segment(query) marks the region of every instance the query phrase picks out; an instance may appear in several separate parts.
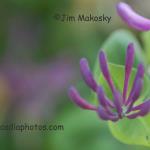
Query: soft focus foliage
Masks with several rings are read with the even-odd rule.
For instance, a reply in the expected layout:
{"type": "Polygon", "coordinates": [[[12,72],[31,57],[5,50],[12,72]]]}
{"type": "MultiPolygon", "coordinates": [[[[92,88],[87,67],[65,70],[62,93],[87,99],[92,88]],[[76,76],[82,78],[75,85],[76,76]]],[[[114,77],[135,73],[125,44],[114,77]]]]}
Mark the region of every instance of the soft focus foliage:
{"type": "Polygon", "coordinates": [[[145,52],[146,60],[149,65],[150,62],[150,40],[149,42],[150,36],[150,32],[145,32],[143,33],[142,34],[142,40],[145,52]]]}

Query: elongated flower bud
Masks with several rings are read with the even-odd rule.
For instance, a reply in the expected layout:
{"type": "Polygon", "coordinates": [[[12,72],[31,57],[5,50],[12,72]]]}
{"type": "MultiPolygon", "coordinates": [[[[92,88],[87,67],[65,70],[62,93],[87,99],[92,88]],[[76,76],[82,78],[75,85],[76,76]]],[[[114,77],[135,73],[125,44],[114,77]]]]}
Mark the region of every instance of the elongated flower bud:
{"type": "MultiPolygon", "coordinates": [[[[132,88],[129,95],[128,99],[125,103],[125,105],[128,105],[129,104],[132,97],[135,91],[135,89],[136,89],[138,88],[136,87],[140,85],[137,85],[138,80],[139,80],[143,79],[144,75],[144,67],[141,63],[140,65],[139,63],[136,75],[133,83],[132,88]]],[[[141,92],[142,86],[143,83],[141,83],[140,86],[141,87],[137,87],[139,88],[139,92],[141,92]]],[[[139,81],[141,82],[143,81],[139,81]]]]}
{"type": "Polygon", "coordinates": [[[126,96],[128,88],[129,80],[132,69],[132,68],[134,61],[134,48],[132,43],[128,45],[126,57],[125,70],[125,78],[124,83],[123,96],[123,100],[125,103],[126,97],[126,96]]]}
{"type": "Polygon", "coordinates": [[[133,108],[132,111],[138,111],[129,115],[126,116],[130,119],[133,119],[138,117],[147,115],[150,111],[150,100],[148,100],[143,103],[133,108]]]}
{"type": "Polygon", "coordinates": [[[73,87],[72,86],[69,90],[69,95],[71,99],[75,104],[84,109],[95,110],[96,110],[96,107],[88,103],[85,99],[81,98],[77,90],[73,87]]]}
{"type": "Polygon", "coordinates": [[[124,21],[131,27],[141,31],[146,31],[150,30],[150,19],[145,18],[142,16],[141,16],[132,9],[128,4],[121,2],[117,4],[117,11],[120,16],[122,19],[124,21]]]}
{"type": "Polygon", "coordinates": [[[115,89],[111,76],[109,72],[107,61],[107,58],[104,52],[102,51],[100,51],[99,57],[99,61],[101,69],[102,72],[104,77],[108,83],[113,93],[115,90],[115,89]]]}
{"type": "Polygon", "coordinates": [[[91,72],[89,67],[88,62],[85,58],[82,58],[80,61],[80,68],[83,78],[88,86],[94,91],[96,91],[97,87],[96,81],[95,81],[93,76],[91,72]]]}
{"type": "Polygon", "coordinates": [[[109,120],[114,121],[114,122],[118,120],[118,117],[117,116],[108,114],[103,107],[100,106],[97,111],[100,118],[104,120],[109,120]]]}

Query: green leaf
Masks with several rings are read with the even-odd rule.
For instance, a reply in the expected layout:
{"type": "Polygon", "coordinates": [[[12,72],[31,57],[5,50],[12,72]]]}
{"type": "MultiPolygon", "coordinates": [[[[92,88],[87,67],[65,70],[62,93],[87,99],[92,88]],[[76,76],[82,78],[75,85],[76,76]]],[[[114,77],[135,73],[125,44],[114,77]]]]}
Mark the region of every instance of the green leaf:
{"type": "Polygon", "coordinates": [[[150,63],[150,32],[143,32],[142,35],[142,40],[144,47],[146,59],[147,59],[147,63],[150,63]]]}
{"type": "Polygon", "coordinates": [[[150,117],[148,114],[148,116],[141,118],[139,118],[131,120],[127,119],[123,119],[116,123],[110,122],[109,123],[109,127],[114,137],[120,141],[126,144],[138,145],[149,146],[150,146],[150,117]]]}

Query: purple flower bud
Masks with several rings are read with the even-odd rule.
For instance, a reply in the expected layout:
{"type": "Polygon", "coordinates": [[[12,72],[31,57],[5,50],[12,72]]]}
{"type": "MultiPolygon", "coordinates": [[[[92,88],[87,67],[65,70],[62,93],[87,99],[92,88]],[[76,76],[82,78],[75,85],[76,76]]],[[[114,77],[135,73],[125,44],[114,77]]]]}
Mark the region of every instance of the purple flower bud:
{"type": "Polygon", "coordinates": [[[122,118],[122,104],[123,100],[121,95],[116,89],[113,94],[114,98],[114,104],[116,107],[116,109],[120,118],[122,118]]]}
{"type": "Polygon", "coordinates": [[[136,111],[142,109],[147,108],[147,111],[150,107],[150,99],[148,100],[147,100],[140,104],[132,108],[133,111],[136,111]]]}
{"type": "Polygon", "coordinates": [[[139,115],[140,117],[139,113],[138,111],[138,113],[134,113],[126,116],[128,117],[126,118],[133,119],[134,119],[138,117],[139,115]]]}
{"type": "Polygon", "coordinates": [[[134,103],[139,97],[143,86],[143,81],[144,80],[141,79],[137,80],[137,81],[133,90],[133,93],[131,93],[131,97],[129,97],[129,101],[130,103],[134,103]],[[130,100],[131,100],[131,101],[130,102],[130,100]]]}
{"type": "Polygon", "coordinates": [[[106,101],[106,97],[104,93],[103,89],[100,85],[97,90],[98,97],[100,104],[104,107],[108,106],[107,105],[106,101]]]}
{"type": "Polygon", "coordinates": [[[150,111],[150,100],[148,100],[143,103],[133,108],[132,107],[132,111],[139,111],[137,112],[126,116],[130,119],[133,119],[139,117],[147,115],[150,111]]]}
{"type": "Polygon", "coordinates": [[[134,11],[128,4],[121,2],[117,4],[117,11],[121,18],[131,27],[141,31],[145,31],[150,30],[150,20],[141,16],[134,11]]]}
{"type": "Polygon", "coordinates": [[[94,106],[88,103],[85,99],[81,98],[78,92],[75,87],[70,87],[69,92],[69,96],[74,103],[80,107],[84,109],[95,110],[97,109],[96,106],[94,106]]]}
{"type": "Polygon", "coordinates": [[[111,78],[111,75],[110,75],[107,63],[107,58],[104,52],[102,51],[100,51],[99,57],[99,61],[101,69],[102,72],[104,77],[108,83],[113,93],[115,90],[115,88],[113,82],[111,78]]]}
{"type": "Polygon", "coordinates": [[[85,58],[82,58],[80,61],[80,68],[83,78],[88,86],[96,92],[97,86],[97,85],[96,81],[95,81],[93,76],[91,72],[89,67],[88,62],[85,58]]]}
{"type": "Polygon", "coordinates": [[[97,90],[97,93],[99,101],[101,105],[109,115],[113,115],[113,113],[111,109],[111,108],[115,108],[113,103],[107,98],[104,92],[102,87],[100,85],[97,90]]]}
{"type": "Polygon", "coordinates": [[[112,101],[108,99],[104,92],[102,87],[100,85],[97,90],[97,93],[100,104],[104,107],[109,107],[114,108],[115,107],[112,101]]]}
{"type": "MultiPolygon", "coordinates": [[[[139,63],[136,75],[133,83],[132,88],[129,95],[128,99],[125,103],[125,105],[128,105],[130,102],[132,96],[135,91],[136,88],[137,90],[137,87],[139,88],[139,92],[141,92],[142,86],[143,83],[140,84],[140,86],[141,87],[138,87],[139,85],[137,85],[138,80],[143,78],[144,76],[144,67],[141,63],[140,65],[139,63]]],[[[140,82],[142,82],[141,80],[140,82]]]]}
{"type": "Polygon", "coordinates": [[[138,67],[137,74],[135,78],[139,78],[137,77],[143,78],[144,76],[144,72],[145,72],[143,64],[139,64],[138,67]]]}
{"type": "Polygon", "coordinates": [[[128,112],[130,112],[132,108],[132,107],[135,102],[139,97],[140,96],[143,85],[143,80],[139,78],[136,82],[132,92],[130,95],[130,96],[127,102],[129,106],[129,107],[127,111],[128,112]]]}
{"type": "Polygon", "coordinates": [[[132,43],[128,45],[126,57],[125,72],[124,88],[123,91],[123,100],[125,103],[127,91],[128,89],[128,85],[131,72],[134,61],[134,48],[132,43]]]}
{"type": "Polygon", "coordinates": [[[106,120],[110,120],[115,122],[116,121],[119,119],[118,117],[114,115],[109,115],[111,114],[107,113],[103,107],[99,106],[98,110],[97,111],[98,114],[101,119],[106,120]]]}

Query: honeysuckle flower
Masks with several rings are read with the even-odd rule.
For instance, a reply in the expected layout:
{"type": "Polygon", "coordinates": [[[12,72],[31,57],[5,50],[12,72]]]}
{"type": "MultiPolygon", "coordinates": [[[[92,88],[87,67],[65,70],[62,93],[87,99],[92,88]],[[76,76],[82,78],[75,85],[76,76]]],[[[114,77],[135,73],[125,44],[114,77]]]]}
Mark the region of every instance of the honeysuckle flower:
{"type": "Polygon", "coordinates": [[[139,117],[144,116],[148,114],[150,110],[150,100],[146,100],[142,103],[138,105],[135,105],[135,102],[138,100],[142,90],[143,84],[144,70],[144,66],[141,64],[138,65],[137,70],[133,84],[131,89],[128,95],[127,94],[129,81],[134,61],[134,47],[132,43],[130,43],[127,48],[125,64],[124,82],[124,86],[122,91],[119,91],[115,86],[112,79],[109,69],[107,58],[103,50],[100,51],[99,55],[99,59],[100,67],[102,74],[107,82],[111,90],[113,96],[112,100],[109,99],[105,93],[105,92],[102,86],[98,83],[97,83],[92,74],[89,67],[88,62],[85,58],[82,58],[80,62],[80,67],[81,73],[85,82],[96,94],[99,102],[98,106],[93,105],[88,102],[83,98],[82,98],[77,90],[74,86],[70,87],[69,92],[69,96],[74,103],[80,107],[84,109],[95,111],[99,116],[100,118],[104,120],[117,121],[122,118],[125,117],[132,119],[139,117]]]}
{"type": "Polygon", "coordinates": [[[119,2],[117,5],[117,11],[121,18],[131,27],[141,31],[145,31],[150,30],[150,19],[148,19],[142,16],[137,13],[127,4],[123,2],[119,2]]]}

